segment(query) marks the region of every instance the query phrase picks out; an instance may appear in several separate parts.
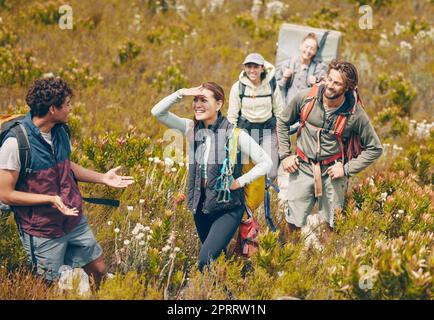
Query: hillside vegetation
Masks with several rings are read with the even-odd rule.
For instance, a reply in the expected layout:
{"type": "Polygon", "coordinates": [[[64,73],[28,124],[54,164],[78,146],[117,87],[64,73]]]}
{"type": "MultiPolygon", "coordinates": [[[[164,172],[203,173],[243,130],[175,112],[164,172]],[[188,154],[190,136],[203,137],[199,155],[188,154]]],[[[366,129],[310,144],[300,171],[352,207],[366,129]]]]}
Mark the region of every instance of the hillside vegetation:
{"type": "MultiPolygon", "coordinates": [[[[105,253],[106,262],[113,276],[102,284],[101,290],[84,297],[74,291],[60,292],[54,287],[46,290],[42,282],[27,271],[25,255],[12,217],[4,212],[0,220],[0,299],[273,299],[288,296],[304,299],[434,299],[434,147],[433,112],[434,60],[433,1],[348,0],[344,1],[283,1],[283,7],[264,0],[255,16],[251,0],[230,1],[180,0],[118,0],[68,1],[73,10],[74,30],[61,30],[58,25],[60,1],[0,0],[0,114],[26,112],[24,97],[33,80],[47,73],[59,75],[74,87],[73,112],[70,118],[73,140],[73,161],[102,172],[121,165],[125,174],[134,175],[137,183],[123,191],[82,184],[81,189],[85,196],[112,197],[122,200],[119,209],[86,204],[85,208],[93,230],[105,253]],[[353,179],[347,197],[347,207],[336,218],[336,230],[322,251],[304,248],[304,243],[287,236],[284,216],[278,205],[276,192],[272,194],[272,214],[281,232],[273,233],[267,230],[262,211],[256,213],[261,226],[260,250],[249,261],[232,253],[234,244],[230,245],[227,259],[223,256],[213,263],[210,273],[197,272],[196,263],[200,244],[191,213],[187,210],[184,198],[187,176],[185,162],[175,163],[163,158],[163,149],[169,142],[162,140],[165,128],[151,116],[150,109],[160,99],[178,89],[211,81],[221,84],[228,96],[231,85],[237,80],[244,55],[254,51],[262,53],[266,59],[274,63],[279,26],[285,22],[340,30],[343,35],[341,57],[354,63],[359,68],[360,80],[359,87],[367,110],[384,145],[384,154],[374,165],[353,179]],[[373,29],[362,30],[359,26],[359,6],[369,4],[373,10],[373,29]]],[[[191,102],[185,99],[173,112],[192,118],[191,102]]]]}

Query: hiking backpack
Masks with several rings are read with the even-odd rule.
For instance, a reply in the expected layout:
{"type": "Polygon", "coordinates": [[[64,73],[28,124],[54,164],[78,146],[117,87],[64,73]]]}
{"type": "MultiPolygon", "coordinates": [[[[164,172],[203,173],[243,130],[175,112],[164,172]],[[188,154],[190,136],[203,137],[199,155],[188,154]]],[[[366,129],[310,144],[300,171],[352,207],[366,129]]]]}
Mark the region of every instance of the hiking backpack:
{"type": "MultiPolygon", "coordinates": [[[[249,219],[253,217],[253,211],[257,209],[264,202],[264,206],[265,220],[273,232],[277,230],[272,220],[270,206],[271,198],[269,192],[270,185],[278,192],[280,191],[278,187],[273,184],[266,176],[264,176],[257,179],[244,187],[245,201],[245,207],[247,215],[249,219]]],[[[236,160],[238,147],[238,138],[242,129],[235,127],[233,133],[230,137],[228,142],[229,148],[229,156],[232,164],[234,164],[236,160]]],[[[248,164],[243,164],[242,171],[242,175],[249,171],[254,167],[254,163],[250,160],[248,164]]]]}
{"type": "MultiPolygon", "coordinates": [[[[22,114],[16,114],[12,115],[9,114],[0,116],[0,147],[2,146],[8,133],[12,131],[15,137],[16,137],[19,151],[19,157],[21,165],[19,176],[17,184],[24,180],[27,174],[32,172],[31,167],[31,151],[30,144],[25,126],[20,121],[26,116],[22,114]]],[[[99,204],[117,207],[120,205],[118,200],[98,198],[88,198],[82,197],[83,201],[96,204],[99,204]]],[[[10,206],[0,202],[0,211],[11,212],[11,208],[10,206]]],[[[62,124],[62,127],[70,139],[71,136],[70,127],[66,124],[62,124]]]]}
{"type": "MultiPolygon", "coordinates": [[[[277,87],[277,82],[275,77],[274,75],[270,81],[269,80],[269,85],[271,90],[270,94],[265,95],[249,96],[245,95],[246,85],[240,81],[239,82],[239,92],[240,104],[242,108],[242,101],[244,97],[252,98],[269,97],[271,98],[272,105],[274,101],[273,95],[277,87]]],[[[239,115],[241,116],[241,109],[240,107],[239,115]]]]}
{"type": "MultiPolygon", "coordinates": [[[[342,136],[349,117],[354,114],[359,103],[364,108],[363,103],[356,89],[353,92],[355,98],[355,102],[349,114],[340,114],[337,119],[333,130],[322,129],[335,135],[339,143],[341,152],[334,155],[329,158],[322,161],[322,165],[326,165],[338,159],[346,160],[348,161],[358,156],[366,148],[361,143],[360,137],[357,133],[352,132],[345,146],[343,143],[342,136]]],[[[300,125],[297,131],[297,138],[299,137],[302,129],[305,125],[308,117],[316,102],[320,85],[317,84],[312,87],[301,109],[300,116],[300,125]]],[[[309,162],[309,160],[302,150],[296,147],[296,152],[301,159],[306,162],[309,162]]]]}

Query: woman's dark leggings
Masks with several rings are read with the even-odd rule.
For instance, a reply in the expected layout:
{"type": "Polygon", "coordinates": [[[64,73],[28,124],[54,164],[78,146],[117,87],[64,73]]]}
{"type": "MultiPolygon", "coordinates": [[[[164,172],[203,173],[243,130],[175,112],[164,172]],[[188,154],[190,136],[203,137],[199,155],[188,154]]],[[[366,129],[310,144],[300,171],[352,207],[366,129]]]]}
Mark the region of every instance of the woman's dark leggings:
{"type": "Polygon", "coordinates": [[[242,220],[244,210],[242,206],[233,210],[223,212],[215,215],[203,214],[200,205],[194,216],[197,231],[202,244],[202,245],[199,255],[198,267],[201,272],[205,266],[209,264],[210,260],[214,260],[223,252],[224,252],[227,246],[234,235],[242,220]]]}

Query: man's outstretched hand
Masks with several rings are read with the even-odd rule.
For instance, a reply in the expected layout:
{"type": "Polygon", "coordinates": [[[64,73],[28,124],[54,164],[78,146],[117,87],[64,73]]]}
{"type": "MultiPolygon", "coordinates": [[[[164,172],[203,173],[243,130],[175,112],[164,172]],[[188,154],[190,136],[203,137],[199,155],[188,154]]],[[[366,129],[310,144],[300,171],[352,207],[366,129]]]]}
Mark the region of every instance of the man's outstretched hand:
{"type": "Polygon", "coordinates": [[[124,188],[130,185],[135,182],[133,177],[131,176],[121,176],[117,174],[121,168],[121,166],[112,169],[105,173],[103,177],[102,182],[108,186],[116,188],[124,188]]]}
{"type": "Polygon", "coordinates": [[[60,196],[56,195],[57,196],[53,196],[51,200],[53,206],[57,208],[63,215],[70,216],[78,216],[79,211],[75,208],[70,208],[65,205],[62,200],[60,196]]]}

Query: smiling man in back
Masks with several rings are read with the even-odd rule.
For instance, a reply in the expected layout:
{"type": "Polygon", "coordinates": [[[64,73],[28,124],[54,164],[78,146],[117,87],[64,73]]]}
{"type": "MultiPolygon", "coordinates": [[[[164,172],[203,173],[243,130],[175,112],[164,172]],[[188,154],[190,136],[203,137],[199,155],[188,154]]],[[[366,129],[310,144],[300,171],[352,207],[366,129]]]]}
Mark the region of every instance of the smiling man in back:
{"type": "Polygon", "coordinates": [[[330,64],[325,83],[299,92],[277,119],[277,126],[279,142],[279,155],[282,162],[283,169],[289,173],[289,185],[287,194],[282,197],[287,201],[286,218],[290,232],[306,225],[307,216],[311,213],[314,205],[318,200],[320,216],[327,226],[327,235],[333,230],[335,219],[335,212],[342,209],[349,178],[362,171],[382,155],[382,145],[363,107],[357,90],[358,80],[357,68],[349,62],[337,60],[333,60],[330,64]],[[300,120],[300,125],[297,134],[295,154],[291,154],[291,143],[288,137],[289,126],[300,120]]]}
{"type": "Polygon", "coordinates": [[[116,172],[121,168],[113,169],[104,174],[86,169],[70,161],[71,148],[66,124],[71,108],[71,98],[74,92],[65,81],[59,78],[51,77],[36,80],[28,92],[26,98],[30,111],[18,124],[24,133],[30,147],[31,164],[24,175],[20,173],[22,164],[15,130],[9,130],[1,143],[0,154],[0,201],[11,206],[18,226],[22,243],[34,270],[49,282],[59,279],[59,268],[63,265],[69,265],[73,268],[81,267],[95,280],[97,287],[106,270],[101,248],[94,236],[83,213],[82,198],[76,181],[99,183],[118,188],[123,188],[133,183],[132,177],[119,176],[116,172]]]}

